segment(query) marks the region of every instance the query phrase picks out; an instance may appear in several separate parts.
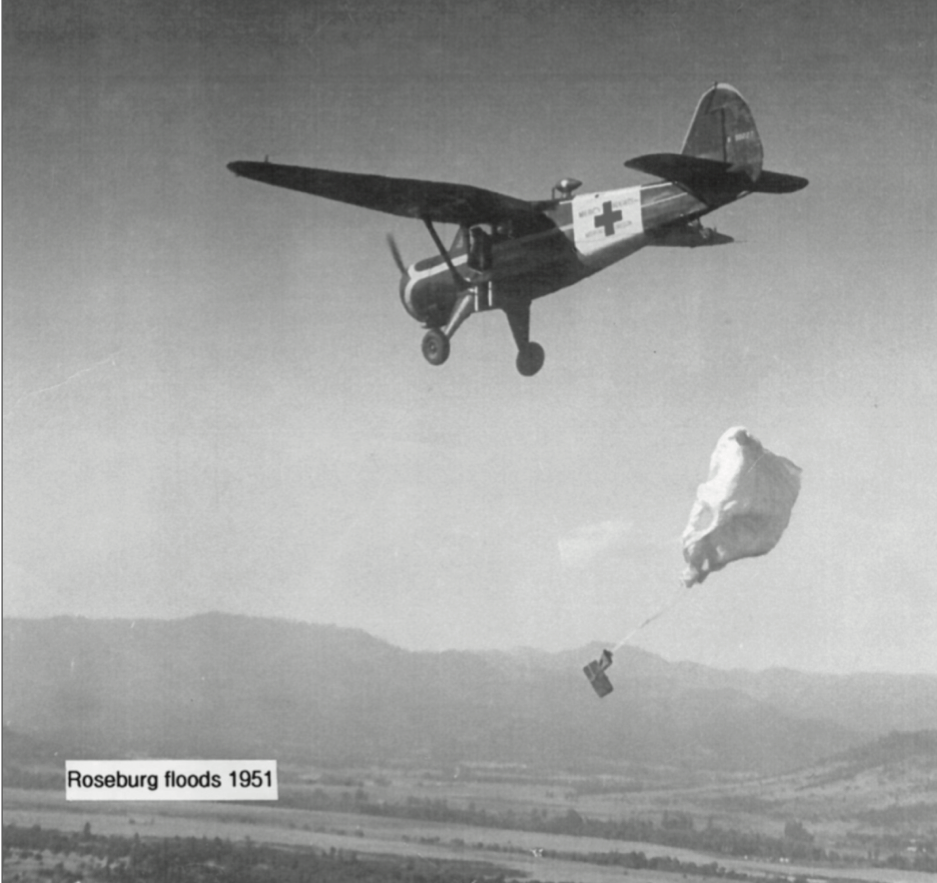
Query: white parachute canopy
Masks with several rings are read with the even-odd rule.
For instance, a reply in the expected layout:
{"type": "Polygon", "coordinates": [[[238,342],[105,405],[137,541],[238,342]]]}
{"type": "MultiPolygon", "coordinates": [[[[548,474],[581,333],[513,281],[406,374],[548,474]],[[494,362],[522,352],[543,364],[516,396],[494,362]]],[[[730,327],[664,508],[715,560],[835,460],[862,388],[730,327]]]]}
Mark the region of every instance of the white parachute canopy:
{"type": "Polygon", "coordinates": [[[769,451],[743,427],[733,427],[723,434],[716,446],[711,459],[709,480],[698,487],[697,498],[682,536],[683,553],[687,566],[680,577],[686,587],[703,582],[710,573],[721,569],[734,560],[766,554],[777,544],[789,522],[793,506],[799,493],[801,469],[790,461],[769,451]]]}

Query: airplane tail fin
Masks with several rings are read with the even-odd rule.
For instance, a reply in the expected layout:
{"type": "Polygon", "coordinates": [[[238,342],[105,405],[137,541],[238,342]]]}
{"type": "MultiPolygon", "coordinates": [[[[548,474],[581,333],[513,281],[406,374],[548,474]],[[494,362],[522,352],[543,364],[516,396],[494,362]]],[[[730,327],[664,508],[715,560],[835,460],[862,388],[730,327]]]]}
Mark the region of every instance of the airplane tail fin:
{"type": "Polygon", "coordinates": [[[744,172],[751,181],[757,181],[761,171],[763,159],[763,148],[750,108],[739,92],[729,85],[717,83],[701,97],[683,144],[681,155],[727,163],[731,172],[744,172]]]}
{"type": "Polygon", "coordinates": [[[743,192],[786,193],[801,189],[808,184],[806,179],[780,173],[763,171],[763,148],[749,105],[735,88],[727,84],[716,83],[701,97],[685,138],[681,154],[655,154],[638,157],[624,164],[629,167],[683,184],[710,205],[717,205],[733,199],[743,192]]]}

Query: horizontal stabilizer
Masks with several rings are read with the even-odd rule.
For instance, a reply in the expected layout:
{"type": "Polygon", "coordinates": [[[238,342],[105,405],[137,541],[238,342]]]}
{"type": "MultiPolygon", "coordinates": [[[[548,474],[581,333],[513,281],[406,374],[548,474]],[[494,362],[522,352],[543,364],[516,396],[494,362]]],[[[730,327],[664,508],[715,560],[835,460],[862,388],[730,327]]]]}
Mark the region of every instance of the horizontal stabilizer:
{"type": "Polygon", "coordinates": [[[694,247],[719,245],[733,243],[735,238],[726,234],[719,233],[715,229],[703,227],[697,220],[689,223],[673,223],[658,228],[648,233],[648,244],[656,246],[683,247],[694,247]]]}
{"type": "Polygon", "coordinates": [[[743,181],[750,187],[752,183],[751,177],[743,170],[735,169],[731,163],[680,154],[663,153],[639,156],[624,163],[626,167],[640,171],[668,180],[686,184],[691,187],[695,184],[716,185],[730,177],[743,181]]]}
{"type": "Polygon", "coordinates": [[[782,194],[795,192],[807,187],[808,179],[792,175],[763,170],[753,188],[753,192],[775,194],[782,194]]]}
{"type": "Polygon", "coordinates": [[[705,199],[707,194],[736,195],[745,192],[784,193],[794,192],[808,185],[806,179],[780,173],[762,171],[756,175],[751,167],[739,166],[726,162],[681,154],[661,153],[640,156],[625,162],[624,166],[670,181],[682,184],[705,199]]]}

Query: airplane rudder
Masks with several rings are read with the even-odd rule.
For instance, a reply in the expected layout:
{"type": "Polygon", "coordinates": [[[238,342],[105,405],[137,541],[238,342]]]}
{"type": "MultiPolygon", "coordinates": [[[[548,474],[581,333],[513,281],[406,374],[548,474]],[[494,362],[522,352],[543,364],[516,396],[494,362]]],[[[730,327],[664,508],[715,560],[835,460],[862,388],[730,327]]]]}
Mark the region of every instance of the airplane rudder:
{"type": "Polygon", "coordinates": [[[733,86],[723,83],[715,83],[700,99],[683,144],[682,154],[727,163],[735,169],[748,171],[754,181],[760,173],[763,160],[763,149],[750,108],[745,100],[733,86]]]}

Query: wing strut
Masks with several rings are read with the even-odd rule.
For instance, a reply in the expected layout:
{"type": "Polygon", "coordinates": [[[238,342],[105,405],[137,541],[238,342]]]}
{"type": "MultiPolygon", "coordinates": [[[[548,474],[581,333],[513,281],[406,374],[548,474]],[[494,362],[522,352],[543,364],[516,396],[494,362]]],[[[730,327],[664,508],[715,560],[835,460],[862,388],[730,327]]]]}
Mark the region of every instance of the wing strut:
{"type": "Polygon", "coordinates": [[[456,269],[448,252],[435,229],[432,222],[429,217],[423,215],[422,219],[428,231],[443,259],[448,267],[457,287],[461,290],[470,289],[470,284],[456,269]]]}
{"type": "Polygon", "coordinates": [[[439,252],[447,266],[460,293],[445,326],[441,328],[430,328],[424,337],[423,346],[424,356],[433,364],[441,364],[448,358],[449,342],[461,324],[477,310],[477,288],[467,281],[458,271],[434,227],[431,219],[424,215],[422,219],[439,252]]]}

